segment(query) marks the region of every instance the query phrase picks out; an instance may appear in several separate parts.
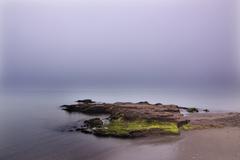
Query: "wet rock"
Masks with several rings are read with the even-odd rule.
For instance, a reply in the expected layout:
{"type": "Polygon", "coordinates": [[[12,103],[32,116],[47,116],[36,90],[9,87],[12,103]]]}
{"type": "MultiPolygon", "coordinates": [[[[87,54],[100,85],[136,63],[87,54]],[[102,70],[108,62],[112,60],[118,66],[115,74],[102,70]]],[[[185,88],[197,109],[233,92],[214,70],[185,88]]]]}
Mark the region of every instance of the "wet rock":
{"type": "Polygon", "coordinates": [[[83,100],[78,100],[75,102],[87,104],[95,103],[95,101],[93,101],[90,99],[85,99],[83,100]]]}
{"type": "Polygon", "coordinates": [[[205,112],[211,112],[207,109],[202,110],[205,112]]]}
{"type": "Polygon", "coordinates": [[[186,107],[178,106],[179,109],[187,110],[189,108],[186,107]]]}
{"type": "Polygon", "coordinates": [[[184,120],[182,120],[177,123],[177,124],[179,128],[190,123],[190,120],[186,119],[184,120]]]}
{"type": "Polygon", "coordinates": [[[213,113],[209,112],[211,113],[206,113],[190,114],[184,118],[190,120],[190,123],[189,123],[192,127],[194,129],[201,129],[225,127],[240,127],[240,113],[235,112],[233,113],[213,113]]]}
{"type": "Polygon", "coordinates": [[[91,128],[96,127],[98,128],[103,126],[103,121],[99,118],[95,118],[88,120],[84,121],[84,123],[87,127],[91,128]]]}
{"type": "Polygon", "coordinates": [[[158,105],[150,104],[147,102],[131,103],[129,102],[125,103],[117,102],[119,103],[115,103],[111,104],[110,103],[96,104],[82,104],[64,105],[63,109],[69,112],[80,112],[88,114],[110,114],[110,119],[117,119],[121,117],[122,118],[127,120],[144,119],[152,120],[167,121],[171,121],[176,122],[180,121],[183,116],[180,112],[180,110],[177,105],[158,105]]]}
{"type": "Polygon", "coordinates": [[[84,128],[76,128],[75,131],[80,131],[84,128]]]}
{"type": "Polygon", "coordinates": [[[83,132],[81,133],[92,134],[93,132],[93,130],[89,128],[81,128],[79,131],[83,132]]]}
{"type": "Polygon", "coordinates": [[[91,104],[87,103],[88,104],[84,103],[80,103],[78,104],[66,105],[60,106],[62,109],[68,112],[80,112],[88,114],[109,114],[111,109],[111,107],[112,105],[109,106],[108,104],[101,104],[89,103],[91,104]]]}
{"type": "Polygon", "coordinates": [[[187,108],[187,112],[191,113],[198,112],[200,111],[198,109],[193,107],[194,108],[187,108]]]}

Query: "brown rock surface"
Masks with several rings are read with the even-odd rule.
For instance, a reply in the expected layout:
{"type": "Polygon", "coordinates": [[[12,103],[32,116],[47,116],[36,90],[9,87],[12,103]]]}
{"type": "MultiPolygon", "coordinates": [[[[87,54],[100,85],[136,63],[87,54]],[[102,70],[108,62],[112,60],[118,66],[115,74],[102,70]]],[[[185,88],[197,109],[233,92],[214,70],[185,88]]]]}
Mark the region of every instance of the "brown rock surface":
{"type": "Polygon", "coordinates": [[[184,118],[188,120],[189,120],[191,125],[200,126],[201,126],[204,128],[210,128],[227,127],[240,127],[240,113],[234,112],[229,112],[225,113],[196,113],[190,114],[184,118]]]}
{"type": "Polygon", "coordinates": [[[117,102],[115,103],[81,103],[69,105],[63,105],[62,108],[67,111],[72,112],[80,112],[88,114],[110,114],[110,119],[116,119],[120,117],[125,119],[128,120],[145,119],[150,120],[155,120],[171,122],[176,122],[180,125],[185,124],[186,119],[183,119],[183,115],[181,114],[179,109],[177,105],[169,105],[151,104],[147,102],[132,103],[130,102],[117,102]]]}

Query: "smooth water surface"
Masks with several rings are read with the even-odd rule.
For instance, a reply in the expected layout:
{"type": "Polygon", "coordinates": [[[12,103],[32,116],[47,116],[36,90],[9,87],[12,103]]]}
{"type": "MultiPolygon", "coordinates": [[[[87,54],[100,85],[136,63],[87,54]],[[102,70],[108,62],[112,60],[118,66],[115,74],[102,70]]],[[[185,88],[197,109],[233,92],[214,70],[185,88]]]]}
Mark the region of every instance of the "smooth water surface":
{"type": "Polygon", "coordinates": [[[88,118],[88,116],[81,114],[69,114],[59,109],[59,105],[74,103],[76,99],[91,98],[97,101],[111,102],[120,101],[130,101],[134,102],[146,100],[153,103],[159,102],[167,104],[171,103],[178,104],[182,106],[194,106],[207,107],[211,110],[219,110],[240,111],[238,94],[233,93],[225,94],[208,92],[208,94],[201,92],[178,92],[169,90],[167,91],[155,89],[132,90],[122,89],[100,89],[98,90],[90,89],[88,90],[13,90],[1,93],[0,110],[0,159],[3,160],[66,160],[92,160],[96,159],[101,160],[107,160],[134,159],[143,160],[150,159],[167,160],[176,159],[176,151],[179,149],[178,144],[184,139],[184,135],[177,137],[156,137],[127,140],[111,138],[98,138],[92,135],[88,135],[74,132],[62,132],[63,128],[70,125],[79,120],[88,118]]]}

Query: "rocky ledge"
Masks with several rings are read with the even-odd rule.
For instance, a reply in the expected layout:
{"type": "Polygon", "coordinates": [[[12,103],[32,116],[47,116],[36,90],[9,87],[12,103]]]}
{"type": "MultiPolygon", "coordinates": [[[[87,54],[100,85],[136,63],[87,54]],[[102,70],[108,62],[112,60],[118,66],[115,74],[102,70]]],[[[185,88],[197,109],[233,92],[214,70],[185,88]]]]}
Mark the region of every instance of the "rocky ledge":
{"type": "MultiPolygon", "coordinates": [[[[151,135],[156,134],[179,135],[182,129],[183,130],[200,129],[212,127],[221,127],[235,123],[240,123],[240,116],[238,113],[226,114],[219,116],[219,114],[215,115],[211,113],[199,113],[199,109],[194,107],[192,108],[180,107],[176,105],[164,105],[160,103],[155,104],[151,104],[145,101],[136,103],[127,102],[105,103],[98,103],[90,99],[78,100],[76,104],[68,105],[64,105],[60,107],[67,112],[79,112],[95,116],[105,114],[109,116],[105,119],[95,118],[86,120],[79,126],[74,126],[70,131],[80,131],[84,133],[90,133],[99,136],[126,137],[135,137],[151,135]],[[189,115],[185,116],[181,113],[182,109],[190,113],[189,115]]],[[[209,110],[205,109],[204,112],[209,112],[209,110]]]]}

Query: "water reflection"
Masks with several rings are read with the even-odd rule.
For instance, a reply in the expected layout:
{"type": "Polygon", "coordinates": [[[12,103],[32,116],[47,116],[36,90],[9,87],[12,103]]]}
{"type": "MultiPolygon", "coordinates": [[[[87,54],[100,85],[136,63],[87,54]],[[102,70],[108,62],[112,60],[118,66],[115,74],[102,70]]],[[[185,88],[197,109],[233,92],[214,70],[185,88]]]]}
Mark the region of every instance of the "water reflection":
{"type": "MultiPolygon", "coordinates": [[[[124,101],[131,101],[135,102],[145,100],[147,100],[152,103],[160,102],[165,103],[173,103],[182,105],[186,105],[191,103],[199,105],[207,102],[203,97],[197,101],[189,97],[194,97],[194,93],[192,96],[181,94],[168,94],[162,90],[145,90],[144,92],[129,90],[119,90],[118,92],[110,90],[94,90],[83,92],[79,91],[67,92],[63,91],[59,92],[40,92],[36,91],[32,92],[6,92],[1,95],[0,108],[0,159],[9,160],[45,160],[60,159],[77,160],[81,159],[88,160],[112,160],[133,159],[144,160],[148,159],[169,160],[176,159],[175,151],[177,151],[184,138],[184,134],[178,137],[150,137],[141,139],[125,140],[113,138],[99,138],[92,135],[87,135],[77,132],[61,132],[60,129],[73,124],[80,120],[90,119],[88,115],[80,114],[70,114],[63,111],[58,107],[64,104],[70,104],[78,99],[91,98],[97,101],[107,102],[124,101]]],[[[232,110],[239,109],[236,104],[237,100],[231,97],[235,101],[228,101],[221,98],[215,99],[230,103],[229,106],[232,106],[232,110]]],[[[224,108],[223,104],[216,107],[224,108]]],[[[210,95],[207,99],[211,99],[210,95]]],[[[220,101],[215,102],[216,104],[220,101]]],[[[213,104],[212,106],[217,106],[213,104]]]]}

